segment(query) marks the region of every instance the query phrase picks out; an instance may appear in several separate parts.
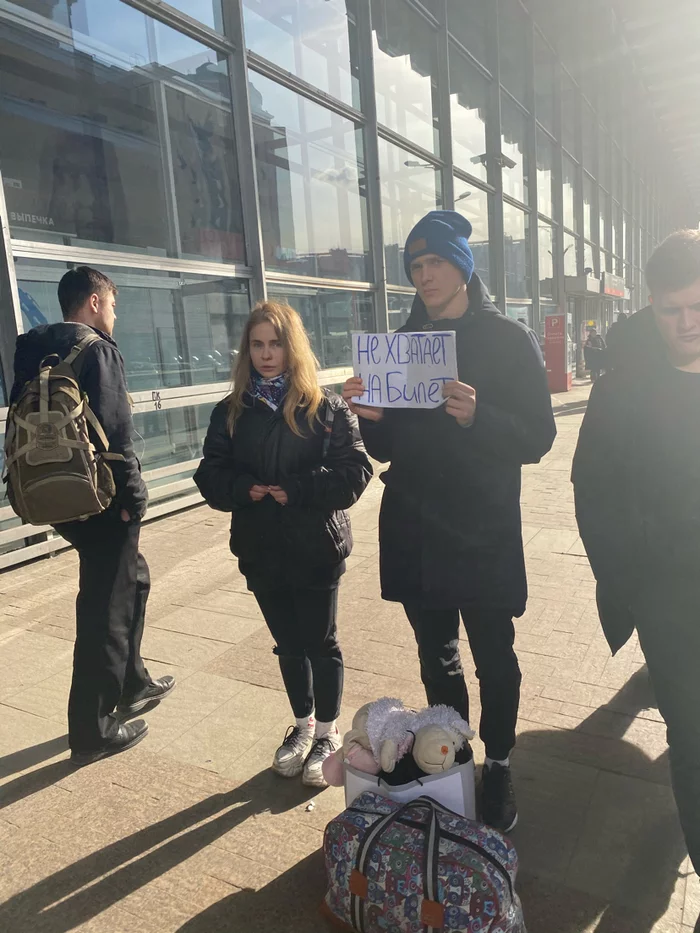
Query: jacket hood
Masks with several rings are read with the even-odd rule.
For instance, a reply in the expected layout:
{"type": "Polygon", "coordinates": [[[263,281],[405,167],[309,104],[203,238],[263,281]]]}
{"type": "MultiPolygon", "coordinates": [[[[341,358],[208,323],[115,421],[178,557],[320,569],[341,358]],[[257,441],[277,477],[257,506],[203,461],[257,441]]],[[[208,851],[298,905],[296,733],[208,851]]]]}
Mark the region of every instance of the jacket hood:
{"type": "MultiPolygon", "coordinates": [[[[501,314],[491,300],[485,287],[478,275],[474,272],[467,286],[467,291],[469,302],[468,312],[460,319],[444,319],[441,323],[447,328],[451,322],[454,327],[459,320],[463,320],[470,316],[485,314],[501,314]]],[[[423,300],[416,294],[409,317],[406,323],[400,330],[406,332],[423,330],[430,320],[423,300]]]]}
{"type": "Polygon", "coordinates": [[[652,307],[648,306],[629,318],[621,327],[614,345],[609,347],[607,365],[614,370],[646,368],[666,364],[667,360],[664,343],[655,324],[652,307]]]}

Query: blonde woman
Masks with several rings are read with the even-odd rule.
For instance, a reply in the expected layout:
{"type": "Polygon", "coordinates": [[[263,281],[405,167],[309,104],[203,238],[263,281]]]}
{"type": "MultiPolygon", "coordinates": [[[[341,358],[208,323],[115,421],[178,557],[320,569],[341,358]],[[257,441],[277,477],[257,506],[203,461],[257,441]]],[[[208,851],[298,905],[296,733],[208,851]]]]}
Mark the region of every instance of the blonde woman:
{"type": "Polygon", "coordinates": [[[282,676],[295,719],[274,755],[273,770],[288,778],[303,773],[303,782],[310,786],[326,786],[321,771],[322,761],[341,745],[337,725],[343,686],[343,661],[336,634],[337,588],[353,543],[349,521],[343,510],[358,500],[373,472],[360,437],[356,418],[341,398],[319,388],[316,361],[299,315],[286,304],[269,301],[256,306],[247,322],[235,368],[232,393],[214,409],[195,481],[210,507],[232,513],[230,545],[274,639],[282,676]]]}

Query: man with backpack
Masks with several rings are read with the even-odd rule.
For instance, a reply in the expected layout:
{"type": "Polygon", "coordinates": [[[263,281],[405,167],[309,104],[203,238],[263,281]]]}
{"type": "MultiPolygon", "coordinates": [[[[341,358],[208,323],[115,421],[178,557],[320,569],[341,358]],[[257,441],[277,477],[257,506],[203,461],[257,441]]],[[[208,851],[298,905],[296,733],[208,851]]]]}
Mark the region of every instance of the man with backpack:
{"type": "Polygon", "coordinates": [[[138,548],[141,522],[147,507],[147,491],[132,444],[133,425],[122,357],[112,337],[117,290],[113,282],[99,271],[84,266],[68,271],[59,282],[58,297],[64,319],[61,323],[39,326],[16,339],[15,377],[7,426],[6,461],[9,477],[8,494],[15,510],[27,521],[52,523],[58,533],[77,549],[80,560],[80,579],[76,610],[76,634],[73,675],[68,708],[69,742],[74,764],[87,764],[136,745],[149,731],[145,720],[122,721],[169,694],[176,684],[171,675],[153,681],[139,656],[150,583],[148,567],[138,548]]]}

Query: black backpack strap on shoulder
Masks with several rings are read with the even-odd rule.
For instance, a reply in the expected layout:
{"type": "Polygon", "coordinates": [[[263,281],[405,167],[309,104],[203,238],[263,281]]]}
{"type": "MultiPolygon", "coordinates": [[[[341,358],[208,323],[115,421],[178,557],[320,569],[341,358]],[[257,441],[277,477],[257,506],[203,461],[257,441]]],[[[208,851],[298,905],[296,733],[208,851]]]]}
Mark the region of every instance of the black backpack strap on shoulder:
{"type": "Polygon", "coordinates": [[[326,461],[330,446],[335,416],[335,412],[332,406],[330,399],[326,396],[326,407],[323,425],[324,425],[324,432],[322,452],[322,461],[326,461]]]}

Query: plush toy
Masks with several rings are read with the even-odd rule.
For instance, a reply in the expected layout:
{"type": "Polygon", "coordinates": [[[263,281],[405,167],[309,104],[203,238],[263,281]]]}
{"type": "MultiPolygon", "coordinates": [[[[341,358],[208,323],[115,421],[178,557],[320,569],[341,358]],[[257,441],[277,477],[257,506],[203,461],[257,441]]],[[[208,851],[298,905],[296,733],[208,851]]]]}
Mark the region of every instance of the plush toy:
{"type": "MultiPolygon", "coordinates": [[[[450,769],[455,763],[455,755],[475,734],[467,722],[460,717],[453,708],[442,705],[427,708],[415,714],[414,723],[415,738],[412,748],[413,758],[420,769],[427,774],[435,774],[450,769]]],[[[392,768],[396,765],[390,761],[392,768]]]]}
{"type": "Polygon", "coordinates": [[[413,744],[415,731],[413,724],[416,713],[406,708],[401,700],[391,697],[384,697],[369,705],[367,716],[367,733],[372,751],[384,771],[391,771],[399,759],[410,750],[413,744]]]}
{"type": "Polygon", "coordinates": [[[342,786],[344,782],[344,765],[348,764],[356,770],[375,775],[379,773],[380,766],[372,752],[369,738],[367,732],[367,723],[368,713],[372,704],[366,704],[358,710],[353,718],[351,730],[345,734],[342,747],[325,759],[322,765],[322,772],[325,779],[330,786],[342,786]]]}

